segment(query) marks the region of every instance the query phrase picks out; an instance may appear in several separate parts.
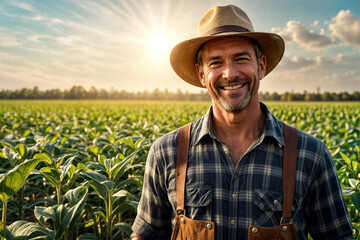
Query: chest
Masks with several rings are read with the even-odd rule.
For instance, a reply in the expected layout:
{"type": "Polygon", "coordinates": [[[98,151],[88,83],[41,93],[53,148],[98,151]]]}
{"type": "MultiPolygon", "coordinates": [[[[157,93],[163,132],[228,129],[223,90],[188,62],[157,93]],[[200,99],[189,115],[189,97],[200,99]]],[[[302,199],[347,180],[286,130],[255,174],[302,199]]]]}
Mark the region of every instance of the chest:
{"type": "Polygon", "coordinates": [[[239,141],[241,140],[233,140],[229,139],[231,140],[225,141],[223,148],[226,146],[226,148],[228,148],[229,153],[235,166],[236,166],[241,159],[245,154],[250,147],[251,146],[254,144],[254,140],[250,139],[246,140],[239,141]]]}

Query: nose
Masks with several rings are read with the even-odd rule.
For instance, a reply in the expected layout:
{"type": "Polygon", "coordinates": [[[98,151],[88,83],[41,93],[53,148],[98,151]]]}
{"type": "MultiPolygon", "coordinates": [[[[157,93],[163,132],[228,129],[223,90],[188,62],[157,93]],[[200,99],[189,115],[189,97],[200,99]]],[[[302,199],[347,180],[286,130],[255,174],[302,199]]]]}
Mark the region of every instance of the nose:
{"type": "Polygon", "coordinates": [[[233,63],[227,63],[225,66],[224,71],[223,69],[223,74],[222,74],[224,79],[232,80],[233,79],[238,75],[238,72],[236,68],[233,63]]]}

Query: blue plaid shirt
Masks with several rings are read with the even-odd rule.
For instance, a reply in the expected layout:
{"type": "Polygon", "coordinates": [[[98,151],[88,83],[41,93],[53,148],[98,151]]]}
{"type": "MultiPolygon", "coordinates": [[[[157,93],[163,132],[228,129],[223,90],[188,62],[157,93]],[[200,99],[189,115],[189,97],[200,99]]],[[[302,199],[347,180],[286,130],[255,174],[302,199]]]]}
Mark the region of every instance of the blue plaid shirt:
{"type": "MultiPolygon", "coordinates": [[[[218,139],[212,130],[210,122],[211,108],[205,116],[193,122],[191,130],[191,135],[185,193],[185,206],[186,216],[198,220],[211,221],[215,223],[215,239],[222,240],[247,239],[248,225],[258,225],[271,227],[279,225],[282,214],[282,157],[284,143],[283,134],[283,124],[271,114],[265,105],[261,103],[261,110],[266,113],[267,118],[262,135],[253,143],[236,166],[232,161],[230,152],[226,145],[218,139]]],[[[296,230],[298,240],[307,239],[308,231],[314,239],[353,239],[351,224],[333,160],[325,144],[304,132],[298,131],[298,152],[295,194],[293,205],[292,217],[296,230]]],[[[170,239],[175,216],[176,205],[175,172],[178,129],[161,137],[155,141],[149,153],[145,170],[143,191],[138,208],[138,213],[132,228],[134,232],[145,239],[170,239]]]]}

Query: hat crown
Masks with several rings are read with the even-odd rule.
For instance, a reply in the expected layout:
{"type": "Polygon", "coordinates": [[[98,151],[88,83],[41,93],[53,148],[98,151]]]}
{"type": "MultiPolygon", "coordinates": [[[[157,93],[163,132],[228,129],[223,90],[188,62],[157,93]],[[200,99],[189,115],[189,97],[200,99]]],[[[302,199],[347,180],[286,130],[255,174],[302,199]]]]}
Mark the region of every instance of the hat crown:
{"type": "Polygon", "coordinates": [[[213,30],[219,28],[226,26],[230,26],[242,28],[246,31],[247,30],[250,32],[254,32],[253,26],[247,14],[241,9],[233,5],[226,6],[216,6],[212,8],[207,12],[204,15],[199,23],[198,34],[199,37],[213,35],[213,30]]]}

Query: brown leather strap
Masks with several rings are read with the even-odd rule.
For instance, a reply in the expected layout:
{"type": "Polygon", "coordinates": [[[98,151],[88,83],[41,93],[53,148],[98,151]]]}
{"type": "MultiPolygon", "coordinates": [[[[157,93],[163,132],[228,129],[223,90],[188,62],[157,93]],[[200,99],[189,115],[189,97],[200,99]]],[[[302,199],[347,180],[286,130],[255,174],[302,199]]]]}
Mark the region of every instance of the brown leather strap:
{"type": "Polygon", "coordinates": [[[190,133],[191,123],[188,124],[180,128],[177,138],[177,149],[176,172],[176,190],[177,208],[177,212],[178,214],[178,210],[184,210],[185,183],[186,173],[188,157],[189,149],[190,137],[190,133]]]}
{"type": "Polygon", "coordinates": [[[296,179],[296,172],[297,150],[298,144],[297,129],[284,123],[284,139],[285,145],[283,151],[283,213],[281,223],[285,219],[291,220],[291,210],[293,202],[296,179]]]}

